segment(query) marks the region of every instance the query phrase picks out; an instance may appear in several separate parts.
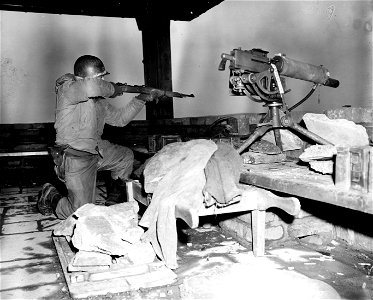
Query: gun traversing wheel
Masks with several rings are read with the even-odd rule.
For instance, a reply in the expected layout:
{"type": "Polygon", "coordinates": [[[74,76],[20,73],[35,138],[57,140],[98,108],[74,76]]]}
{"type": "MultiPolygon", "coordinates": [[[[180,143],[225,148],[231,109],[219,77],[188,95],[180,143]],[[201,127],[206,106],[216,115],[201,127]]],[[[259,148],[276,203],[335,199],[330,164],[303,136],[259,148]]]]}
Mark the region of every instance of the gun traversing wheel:
{"type": "Polygon", "coordinates": [[[317,66],[291,59],[282,54],[277,55],[271,59],[267,57],[268,52],[261,49],[242,50],[239,48],[231,50],[230,54],[223,53],[221,56],[222,59],[219,65],[219,70],[224,72],[226,63],[229,60],[230,66],[229,87],[232,95],[246,95],[252,100],[258,102],[264,102],[269,110],[270,121],[264,123],[258,124],[258,128],[254,132],[237,150],[240,154],[254,142],[266,133],[269,129],[273,128],[276,143],[282,151],[282,144],[279,129],[283,127],[291,128],[305,136],[320,144],[332,144],[326,140],[302,127],[294,122],[291,115],[290,111],[305,101],[311,96],[318,86],[322,85],[335,88],[339,87],[339,81],[330,77],[329,71],[323,66],[317,66]],[[291,90],[286,90],[286,83],[284,76],[311,82],[314,84],[310,92],[301,100],[290,108],[288,108],[285,102],[285,96],[283,96],[291,90]],[[280,118],[280,109],[284,115],[280,118]]]}

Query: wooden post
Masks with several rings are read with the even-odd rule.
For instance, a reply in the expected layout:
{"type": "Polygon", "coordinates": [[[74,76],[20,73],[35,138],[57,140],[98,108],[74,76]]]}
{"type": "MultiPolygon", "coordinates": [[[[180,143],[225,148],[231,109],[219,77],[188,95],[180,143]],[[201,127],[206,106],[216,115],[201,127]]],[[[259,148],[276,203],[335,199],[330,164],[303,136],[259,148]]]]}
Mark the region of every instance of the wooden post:
{"type": "Polygon", "coordinates": [[[252,226],[253,252],[254,256],[264,256],[265,252],[265,221],[266,211],[262,210],[253,210],[251,214],[252,214],[252,226]]]}
{"type": "MultiPolygon", "coordinates": [[[[160,16],[154,16],[151,13],[143,17],[136,19],[138,27],[142,32],[143,56],[144,69],[145,85],[156,88],[172,91],[171,51],[170,36],[170,19],[164,19],[160,16]]],[[[146,107],[146,120],[169,119],[174,117],[173,104],[173,98],[169,97],[161,100],[157,103],[148,103],[146,107]]]]}

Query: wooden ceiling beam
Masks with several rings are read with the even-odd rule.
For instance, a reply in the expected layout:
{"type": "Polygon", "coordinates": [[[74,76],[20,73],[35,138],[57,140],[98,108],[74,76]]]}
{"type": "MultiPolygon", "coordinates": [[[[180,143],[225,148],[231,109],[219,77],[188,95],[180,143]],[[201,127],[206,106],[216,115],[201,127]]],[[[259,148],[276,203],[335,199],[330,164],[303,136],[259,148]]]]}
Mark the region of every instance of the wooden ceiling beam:
{"type": "Polygon", "coordinates": [[[162,16],[163,18],[176,21],[191,21],[220,3],[224,0],[189,0],[175,2],[171,2],[164,0],[138,0],[134,1],[116,0],[108,0],[104,2],[97,2],[85,0],[67,0],[61,1],[39,0],[4,0],[0,2],[0,10],[56,14],[79,15],[127,18],[138,18],[149,13],[143,8],[150,7],[154,15],[162,16]]]}

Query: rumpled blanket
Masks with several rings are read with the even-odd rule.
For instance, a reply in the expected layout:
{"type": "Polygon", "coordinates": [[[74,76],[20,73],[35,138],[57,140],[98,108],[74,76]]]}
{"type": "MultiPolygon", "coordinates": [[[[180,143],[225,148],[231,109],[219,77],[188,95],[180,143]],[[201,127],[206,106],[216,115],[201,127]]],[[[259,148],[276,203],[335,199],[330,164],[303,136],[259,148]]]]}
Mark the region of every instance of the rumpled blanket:
{"type": "Polygon", "coordinates": [[[188,207],[192,209],[199,209],[204,199],[202,192],[206,182],[204,169],[208,161],[217,149],[217,145],[212,140],[199,139],[186,142],[179,142],[168,144],[152,157],[145,167],[144,172],[144,177],[145,181],[144,188],[146,193],[153,193],[151,202],[138,224],[149,229],[144,234],[142,239],[150,241],[158,257],[164,261],[167,267],[171,269],[176,269],[178,265],[176,257],[177,247],[177,235],[175,209],[177,203],[182,203],[183,207],[188,207]]]}
{"type": "MultiPolygon", "coordinates": [[[[216,144],[210,140],[199,139],[186,142],[178,142],[167,145],[148,161],[144,170],[144,192],[153,194],[151,201],[138,225],[149,228],[142,237],[143,240],[150,241],[158,257],[163,260],[169,269],[176,269],[178,265],[176,257],[177,247],[177,235],[175,209],[177,205],[186,209],[199,210],[203,204],[210,206],[216,203],[217,206],[224,206],[239,201],[242,194],[241,190],[237,187],[242,166],[242,160],[239,154],[230,144],[216,144]],[[210,203],[205,203],[207,198],[210,203]]],[[[180,218],[188,218],[180,214],[180,218]]],[[[189,220],[183,219],[188,224],[189,220]]]]}
{"type": "Polygon", "coordinates": [[[210,206],[216,203],[217,206],[225,206],[239,201],[242,194],[242,192],[238,187],[241,172],[243,165],[243,160],[237,151],[229,144],[221,143],[217,143],[218,149],[212,156],[205,167],[206,183],[203,191],[206,207],[210,206]]]}

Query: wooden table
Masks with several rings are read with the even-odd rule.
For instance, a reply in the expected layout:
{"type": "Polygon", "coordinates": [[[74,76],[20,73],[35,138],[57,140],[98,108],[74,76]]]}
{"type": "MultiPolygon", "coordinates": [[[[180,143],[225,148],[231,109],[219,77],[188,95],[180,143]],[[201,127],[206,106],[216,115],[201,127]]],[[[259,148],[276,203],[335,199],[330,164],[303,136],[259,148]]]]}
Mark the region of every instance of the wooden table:
{"type": "MultiPolygon", "coordinates": [[[[239,202],[222,207],[217,207],[213,205],[207,208],[202,201],[199,209],[193,209],[178,202],[175,206],[175,217],[183,219],[190,228],[196,228],[199,224],[199,217],[203,216],[224,214],[227,213],[252,211],[251,216],[252,220],[251,224],[252,228],[252,244],[254,256],[264,256],[265,252],[265,221],[266,209],[270,207],[278,207],[289,214],[294,216],[299,214],[300,210],[300,204],[298,199],[294,197],[279,197],[267,190],[239,183],[238,187],[243,192],[239,202]]],[[[136,180],[128,180],[126,184],[127,197],[128,201],[136,201],[146,206],[150,206],[151,198],[145,192],[140,182],[136,180]]]]}
{"type": "Polygon", "coordinates": [[[283,162],[281,163],[264,164],[252,165],[246,164],[240,178],[241,183],[249,184],[267,189],[281,192],[300,197],[323,202],[363,212],[373,214],[373,198],[372,191],[366,192],[351,189],[347,191],[340,190],[335,187],[332,175],[325,175],[312,171],[306,166],[299,165],[297,162],[283,162]]]}

